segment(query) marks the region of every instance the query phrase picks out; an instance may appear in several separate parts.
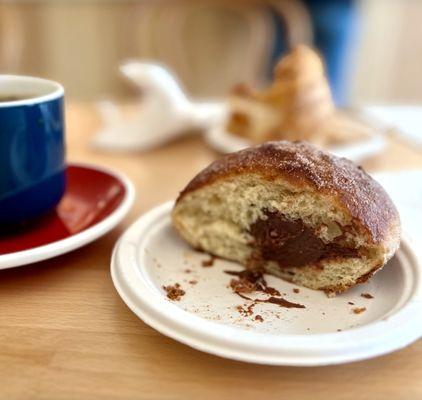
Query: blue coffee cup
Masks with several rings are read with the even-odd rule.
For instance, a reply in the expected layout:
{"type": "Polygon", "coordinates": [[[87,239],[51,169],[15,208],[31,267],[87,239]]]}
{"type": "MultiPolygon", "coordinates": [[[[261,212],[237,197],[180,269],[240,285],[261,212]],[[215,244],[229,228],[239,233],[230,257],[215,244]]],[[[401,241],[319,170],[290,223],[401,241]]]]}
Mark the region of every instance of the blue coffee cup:
{"type": "Polygon", "coordinates": [[[55,82],[39,78],[9,75],[0,75],[0,229],[12,225],[24,223],[42,215],[53,209],[61,199],[65,189],[66,173],[64,135],[64,90],[62,86],[55,82]]]}

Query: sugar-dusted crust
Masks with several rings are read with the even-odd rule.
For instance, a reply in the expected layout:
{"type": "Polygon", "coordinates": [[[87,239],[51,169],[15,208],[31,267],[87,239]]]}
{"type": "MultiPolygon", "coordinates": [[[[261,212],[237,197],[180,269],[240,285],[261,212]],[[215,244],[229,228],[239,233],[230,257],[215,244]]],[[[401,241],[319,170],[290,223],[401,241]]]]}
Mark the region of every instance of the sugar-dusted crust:
{"type": "Polygon", "coordinates": [[[227,155],[214,162],[195,177],[179,195],[177,203],[187,194],[204,186],[227,178],[246,173],[256,173],[266,180],[284,179],[297,187],[305,187],[328,196],[350,215],[353,220],[364,229],[368,241],[376,245],[384,244],[387,248],[391,247],[392,252],[396,249],[400,234],[400,220],[397,210],[389,197],[382,187],[359,167],[347,159],[334,156],[320,150],[314,146],[304,142],[296,142],[278,141],[267,143],[238,152],[227,155]]]}

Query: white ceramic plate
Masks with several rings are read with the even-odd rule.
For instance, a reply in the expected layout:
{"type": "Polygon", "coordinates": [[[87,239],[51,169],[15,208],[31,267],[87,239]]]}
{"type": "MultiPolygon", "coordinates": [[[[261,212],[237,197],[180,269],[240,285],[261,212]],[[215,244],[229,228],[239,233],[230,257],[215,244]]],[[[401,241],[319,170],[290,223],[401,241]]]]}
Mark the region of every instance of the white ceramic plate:
{"type": "MultiPolygon", "coordinates": [[[[367,140],[348,145],[332,147],[327,149],[330,152],[338,156],[347,158],[355,162],[359,162],[380,152],[385,147],[385,139],[380,135],[374,135],[367,140]]],[[[205,139],[210,146],[219,152],[224,153],[229,153],[238,151],[251,146],[253,144],[247,140],[235,136],[226,131],[222,125],[217,125],[207,131],[205,135],[205,139]]]]}
{"type": "Polygon", "coordinates": [[[206,254],[194,252],[180,239],[171,226],[170,212],[173,204],[169,202],[154,209],[137,220],[123,235],[114,249],[111,265],[111,273],[115,287],[129,308],[146,323],[160,332],[194,348],[223,357],[261,364],[306,366],[336,364],[360,360],[384,354],[402,348],[420,337],[422,332],[421,313],[421,270],[407,240],[403,240],[401,248],[387,266],[367,283],[354,288],[345,294],[329,299],[323,292],[300,288],[299,294],[293,291],[297,286],[270,276],[266,277],[269,285],[284,293],[287,300],[305,305],[305,309],[283,308],[273,304],[257,304],[251,316],[242,316],[237,307],[247,308],[248,302],[233,293],[228,286],[231,276],[224,274],[223,270],[242,270],[238,264],[216,259],[213,267],[204,268],[200,262],[209,258],[206,254]],[[168,300],[162,287],[179,283],[186,293],[179,301],[168,300]],[[352,312],[354,307],[365,307],[366,311],[359,314],[352,312]],[[362,297],[361,293],[369,293],[375,298],[369,299],[362,297]],[[263,322],[255,320],[256,315],[261,315],[263,322]]]}
{"type": "Polygon", "coordinates": [[[128,178],[120,173],[108,168],[79,163],[69,163],[67,171],[68,184],[64,196],[54,212],[20,232],[0,237],[0,270],[30,264],[52,258],[66,253],[81,247],[99,238],[114,228],[125,217],[133,203],[135,195],[134,187],[128,178]]]}

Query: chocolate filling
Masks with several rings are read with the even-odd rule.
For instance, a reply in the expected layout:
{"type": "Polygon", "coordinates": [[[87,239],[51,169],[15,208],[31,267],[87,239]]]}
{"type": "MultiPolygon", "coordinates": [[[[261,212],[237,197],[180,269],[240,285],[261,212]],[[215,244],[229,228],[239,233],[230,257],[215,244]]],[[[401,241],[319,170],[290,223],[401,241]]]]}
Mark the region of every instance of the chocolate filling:
{"type": "Polygon", "coordinates": [[[305,306],[301,304],[291,302],[281,297],[281,293],[275,288],[268,286],[267,282],[261,270],[246,269],[242,271],[231,271],[225,270],[224,272],[230,275],[238,276],[238,279],[232,279],[230,282],[230,286],[237,295],[246,300],[253,301],[253,305],[260,303],[270,303],[286,308],[305,308],[305,306]],[[254,299],[246,295],[254,292],[261,292],[269,295],[269,297],[265,299],[254,299]]]}
{"type": "Polygon", "coordinates": [[[264,210],[266,218],[257,220],[250,228],[250,233],[254,239],[252,244],[257,251],[252,255],[254,259],[261,259],[269,261],[276,261],[282,267],[298,267],[315,263],[323,259],[341,257],[345,258],[350,257],[358,257],[359,253],[357,249],[346,247],[334,242],[326,244],[315,234],[314,230],[308,227],[300,220],[289,220],[281,213],[264,210]]]}

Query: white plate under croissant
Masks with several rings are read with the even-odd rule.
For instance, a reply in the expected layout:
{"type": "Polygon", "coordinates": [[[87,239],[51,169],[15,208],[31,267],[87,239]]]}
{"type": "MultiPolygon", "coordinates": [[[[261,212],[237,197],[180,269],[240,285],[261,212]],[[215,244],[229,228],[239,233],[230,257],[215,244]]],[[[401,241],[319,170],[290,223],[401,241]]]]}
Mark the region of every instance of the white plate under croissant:
{"type": "MultiPolygon", "coordinates": [[[[385,148],[385,140],[383,134],[381,133],[374,134],[361,140],[342,145],[328,146],[327,150],[334,155],[347,158],[357,163],[358,163],[365,159],[380,153],[385,148]]],[[[254,144],[250,140],[234,135],[227,131],[225,124],[221,124],[212,127],[205,133],[205,139],[208,145],[218,152],[225,154],[241,150],[249,147],[254,144]]]]}
{"type": "Polygon", "coordinates": [[[208,130],[206,137],[207,142],[218,151],[225,153],[237,151],[255,144],[277,140],[306,141],[330,151],[336,155],[359,161],[380,151],[385,144],[380,132],[380,127],[357,113],[340,109],[335,106],[326,76],[322,60],[315,51],[305,46],[298,46],[280,60],[274,69],[272,82],[264,89],[256,89],[246,84],[236,85],[227,98],[225,119],[208,130]]]}

